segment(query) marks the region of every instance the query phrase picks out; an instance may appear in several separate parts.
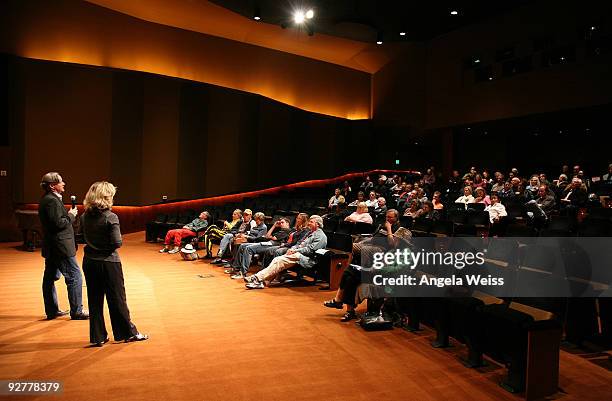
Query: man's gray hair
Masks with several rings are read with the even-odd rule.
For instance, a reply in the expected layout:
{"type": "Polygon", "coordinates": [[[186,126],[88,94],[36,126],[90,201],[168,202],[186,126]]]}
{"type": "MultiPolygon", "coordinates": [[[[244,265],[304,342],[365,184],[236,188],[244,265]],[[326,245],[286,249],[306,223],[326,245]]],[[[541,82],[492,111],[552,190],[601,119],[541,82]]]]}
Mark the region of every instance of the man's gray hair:
{"type": "Polygon", "coordinates": [[[265,218],[265,214],[262,212],[257,212],[256,214],[255,212],[254,219],[258,220],[262,220],[262,222],[265,218]]]}
{"type": "Polygon", "coordinates": [[[399,218],[399,212],[395,209],[389,209],[388,208],[387,213],[391,213],[395,214],[395,217],[398,218],[399,218]]]}
{"type": "Polygon", "coordinates": [[[317,223],[317,224],[319,228],[323,228],[324,226],[322,217],[318,215],[313,215],[308,219],[313,220],[317,223]]]}
{"type": "Polygon", "coordinates": [[[50,185],[55,184],[56,184],[62,181],[62,178],[60,174],[56,172],[49,172],[42,176],[40,185],[42,189],[46,191],[47,192],[51,191],[50,185]]]}

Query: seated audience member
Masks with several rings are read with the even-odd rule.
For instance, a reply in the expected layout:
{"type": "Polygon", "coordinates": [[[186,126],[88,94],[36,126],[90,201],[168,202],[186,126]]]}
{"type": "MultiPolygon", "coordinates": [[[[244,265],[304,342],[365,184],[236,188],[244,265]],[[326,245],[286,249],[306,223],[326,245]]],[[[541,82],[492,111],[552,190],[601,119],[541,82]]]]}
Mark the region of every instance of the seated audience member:
{"type": "Polygon", "coordinates": [[[255,240],[255,243],[248,243],[240,244],[237,250],[236,255],[231,264],[232,269],[235,274],[230,277],[233,279],[241,279],[245,276],[249,269],[253,255],[257,254],[261,254],[273,246],[278,246],[287,240],[292,231],[290,227],[290,222],[288,218],[284,217],[274,223],[273,225],[264,236],[259,238],[259,241],[255,240]]]}
{"type": "Polygon", "coordinates": [[[586,190],[583,186],[582,180],[576,177],[572,179],[571,184],[567,186],[565,192],[561,195],[564,197],[560,199],[560,205],[563,209],[574,210],[581,207],[583,207],[587,204],[588,196],[586,190]]]}
{"type": "Polygon", "coordinates": [[[491,185],[493,182],[493,181],[490,176],[488,171],[487,170],[483,170],[482,174],[481,174],[484,185],[485,190],[489,190],[488,189],[491,185]]]}
{"type": "Polygon", "coordinates": [[[387,177],[384,175],[379,176],[378,184],[374,187],[373,191],[380,197],[387,197],[388,195],[387,177]]]}
{"type": "Polygon", "coordinates": [[[378,222],[380,218],[380,220],[384,219],[384,217],[388,208],[387,209],[386,201],[384,197],[379,197],[377,201],[377,205],[374,209],[374,220],[378,222]]]}
{"type": "MultiPolygon", "coordinates": [[[[398,215],[396,210],[392,209],[387,212],[387,218],[385,224],[380,226],[373,236],[360,242],[353,244],[353,254],[356,256],[361,256],[361,266],[368,268],[372,268],[373,255],[378,252],[385,252],[394,248],[398,245],[398,238],[393,235],[401,229],[406,231],[408,238],[410,234],[409,230],[400,227],[398,221],[398,215]]],[[[357,289],[361,283],[361,272],[350,265],[344,272],[341,279],[337,293],[333,299],[325,302],[324,306],[331,308],[342,309],[345,304],[347,307],[347,311],[340,321],[346,322],[355,319],[357,315],[355,311],[356,303],[356,293],[357,289]]]]}
{"type": "Polygon", "coordinates": [[[423,207],[422,205],[421,213],[417,216],[418,218],[429,219],[436,221],[440,219],[441,218],[440,211],[441,210],[435,210],[434,207],[433,203],[431,201],[427,201],[422,203],[423,207]]]}
{"type": "Polygon", "coordinates": [[[367,206],[376,208],[378,205],[378,200],[376,196],[376,192],[372,191],[371,190],[369,194],[369,198],[366,202],[367,206]]]}
{"type": "Polygon", "coordinates": [[[512,184],[508,181],[504,182],[503,190],[497,192],[498,196],[499,196],[500,200],[505,200],[512,199],[515,197],[515,193],[512,187],[512,184]]]}
{"type": "Polygon", "coordinates": [[[433,195],[432,203],[435,210],[440,210],[440,211],[444,209],[444,205],[441,200],[441,194],[439,191],[435,191],[433,195]]]}
{"type": "Polygon", "coordinates": [[[550,184],[545,173],[540,173],[538,176],[539,180],[541,185],[546,185],[548,188],[550,185],[550,184]]]}
{"type": "Polygon", "coordinates": [[[569,166],[567,165],[563,165],[561,169],[561,174],[563,174],[567,177],[571,176],[571,172],[569,166]]]}
{"type": "Polygon", "coordinates": [[[572,178],[578,177],[579,174],[581,169],[579,165],[574,165],[576,166],[573,166],[572,174],[572,178]]]}
{"type": "Polygon", "coordinates": [[[400,193],[404,187],[405,186],[402,177],[395,175],[394,176],[393,180],[395,184],[391,186],[390,190],[393,194],[393,196],[394,196],[400,193]]]}
{"type": "Polygon", "coordinates": [[[350,196],[352,192],[352,189],[348,181],[344,181],[343,185],[341,189],[341,195],[345,197],[345,199],[349,199],[350,196]]]}
{"type": "Polygon", "coordinates": [[[359,188],[362,192],[367,193],[373,189],[374,185],[369,175],[368,174],[365,178],[365,180],[361,183],[359,188]]]}
{"type": "Polygon", "coordinates": [[[255,225],[250,227],[247,231],[243,232],[239,232],[234,238],[234,242],[240,242],[244,241],[249,242],[253,242],[262,237],[266,234],[267,228],[264,222],[266,216],[261,212],[257,212],[254,216],[255,225]]]}
{"type": "Polygon", "coordinates": [[[568,176],[565,174],[560,174],[560,175],[558,179],[554,184],[552,188],[553,193],[555,193],[556,198],[559,199],[561,198],[567,187],[568,183],[568,176]]]}
{"type": "Polygon", "coordinates": [[[486,182],[483,180],[481,175],[480,174],[476,174],[474,177],[474,180],[472,186],[475,189],[479,188],[483,188],[486,186],[486,182]]]}
{"type": "Polygon", "coordinates": [[[371,267],[373,254],[381,249],[384,251],[395,246],[395,241],[393,234],[400,228],[398,211],[394,209],[389,209],[386,213],[386,219],[384,223],[379,225],[373,236],[353,244],[352,254],[356,257],[360,257],[362,266],[371,267]]]}
{"type": "Polygon", "coordinates": [[[420,205],[421,205],[418,199],[413,199],[410,203],[410,207],[405,210],[404,215],[405,216],[412,217],[413,219],[418,217],[423,212],[420,212],[421,208],[420,205]]]}
{"type": "Polygon", "coordinates": [[[492,193],[496,193],[504,189],[504,177],[502,173],[500,172],[496,172],[495,175],[495,181],[491,187],[491,191],[492,193]]]}
{"type": "MultiPolygon", "coordinates": [[[[254,216],[255,226],[250,228],[249,230],[243,233],[239,233],[235,235],[231,245],[232,245],[232,251],[234,256],[240,244],[249,243],[257,242],[265,236],[268,227],[264,224],[265,216],[263,212],[257,212],[254,216]]],[[[231,264],[229,261],[223,261],[222,265],[228,269],[224,271],[227,275],[232,273],[231,264]]]]}
{"type": "Polygon", "coordinates": [[[272,259],[278,256],[284,255],[288,249],[300,242],[310,231],[307,226],[309,218],[307,214],[301,212],[296,218],[295,224],[293,229],[286,240],[279,245],[275,245],[265,250],[262,257],[262,265],[264,268],[268,266],[272,259]]]}
{"type": "Polygon", "coordinates": [[[555,197],[546,185],[540,185],[537,198],[526,203],[527,211],[533,213],[533,217],[535,222],[542,223],[547,221],[551,213],[554,209],[555,205],[555,197]]]}
{"type": "Polygon", "coordinates": [[[612,163],[608,165],[608,169],[607,173],[602,176],[602,181],[607,182],[612,182],[612,163]]]}
{"type": "Polygon", "coordinates": [[[467,209],[467,205],[470,203],[474,203],[474,198],[472,194],[472,188],[469,186],[465,186],[463,192],[464,190],[463,195],[456,199],[455,203],[460,203],[464,204],[466,209],[467,209]]]}
{"type": "Polygon", "coordinates": [[[577,175],[576,177],[582,180],[583,188],[588,192],[590,189],[591,184],[590,179],[585,176],[584,171],[580,170],[577,175]]]}
{"type": "Polygon", "coordinates": [[[485,189],[481,187],[477,187],[479,188],[476,188],[476,196],[474,199],[474,203],[483,203],[487,206],[491,204],[490,198],[486,193],[485,189]]]}
{"type": "Polygon", "coordinates": [[[498,194],[491,194],[491,204],[484,209],[489,213],[489,219],[492,224],[498,223],[501,217],[508,216],[504,205],[500,201],[498,194]]]}
{"type": "Polygon", "coordinates": [[[368,208],[365,202],[362,202],[357,205],[357,210],[350,215],[345,218],[345,221],[352,222],[361,222],[371,224],[373,224],[373,220],[371,216],[368,212],[368,208]]]}
{"type": "Polygon", "coordinates": [[[423,188],[419,188],[417,191],[417,199],[422,203],[423,203],[429,200],[423,188]]]}
{"type": "Polygon", "coordinates": [[[363,191],[359,191],[357,195],[357,199],[352,202],[347,206],[351,207],[355,207],[358,206],[359,203],[364,202],[365,202],[365,194],[363,191]]]}
{"type": "Polygon", "coordinates": [[[430,192],[432,191],[435,184],[436,180],[435,174],[431,168],[428,168],[422,178],[424,187],[430,192]]]}
{"type": "Polygon", "coordinates": [[[534,198],[536,197],[540,186],[540,181],[538,176],[537,175],[533,175],[530,179],[529,184],[526,188],[526,190],[530,191],[534,198]]]}
{"type": "Polygon", "coordinates": [[[516,196],[519,191],[519,187],[521,183],[521,179],[517,177],[512,177],[510,181],[513,190],[516,196]]]}
{"type": "Polygon", "coordinates": [[[456,196],[460,194],[462,182],[460,174],[458,170],[453,170],[451,176],[448,181],[448,193],[451,195],[456,196]]]}
{"type": "Polygon", "coordinates": [[[206,254],[205,258],[212,258],[212,252],[213,240],[216,239],[220,240],[223,236],[229,232],[237,233],[238,229],[242,223],[242,211],[239,209],[235,209],[232,214],[232,221],[228,222],[227,220],[223,221],[223,228],[220,228],[216,225],[210,225],[206,230],[204,234],[204,241],[206,250],[206,254]]]}
{"type": "Polygon", "coordinates": [[[473,181],[477,173],[477,171],[475,167],[471,167],[468,173],[464,174],[462,178],[463,182],[464,181],[468,180],[473,181]]]}
{"type": "Polygon", "coordinates": [[[217,257],[210,263],[215,264],[220,264],[224,263],[223,257],[233,241],[234,237],[235,237],[239,234],[244,233],[251,229],[252,223],[255,224],[252,218],[252,211],[249,209],[245,209],[242,216],[242,221],[238,227],[234,226],[230,231],[223,235],[220,242],[219,249],[217,253],[217,257]]]}
{"type": "Polygon", "coordinates": [[[341,194],[340,189],[338,188],[336,188],[334,192],[334,194],[329,200],[328,205],[328,209],[331,210],[338,204],[341,194]]]}
{"type": "Polygon", "coordinates": [[[160,251],[160,253],[166,253],[173,254],[179,252],[182,239],[188,237],[196,236],[198,232],[204,229],[209,225],[210,215],[207,211],[203,211],[196,219],[179,229],[173,229],[168,231],[165,238],[164,246],[160,251]]]}
{"type": "Polygon", "coordinates": [[[410,203],[411,194],[412,190],[412,184],[406,183],[405,183],[396,200],[396,204],[398,208],[403,209],[410,203]]]}
{"type": "Polygon", "coordinates": [[[332,210],[332,212],[327,214],[323,217],[331,219],[342,220],[350,213],[347,209],[347,205],[344,196],[341,195],[339,200],[337,204],[332,210]]]}
{"type": "Polygon", "coordinates": [[[325,248],[327,244],[327,238],[323,230],[323,221],[321,217],[317,215],[312,215],[309,220],[308,225],[310,233],[296,245],[290,248],[283,256],[279,256],[273,259],[268,267],[251,276],[245,278],[247,289],[263,289],[267,281],[272,279],[282,272],[294,266],[299,265],[305,268],[311,268],[316,264],[315,255],[316,251],[325,248]]]}
{"type": "Polygon", "coordinates": [[[535,198],[535,197],[532,192],[526,189],[527,185],[526,182],[522,181],[519,184],[515,193],[516,198],[521,201],[526,202],[527,202],[535,198]]]}

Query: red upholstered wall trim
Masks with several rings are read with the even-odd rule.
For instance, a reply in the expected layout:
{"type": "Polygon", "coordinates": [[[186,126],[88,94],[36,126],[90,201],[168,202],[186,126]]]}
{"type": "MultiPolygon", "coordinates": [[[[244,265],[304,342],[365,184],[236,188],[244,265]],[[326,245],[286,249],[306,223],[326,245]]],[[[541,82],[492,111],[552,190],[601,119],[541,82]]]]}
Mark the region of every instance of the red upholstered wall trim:
{"type": "MultiPolygon", "coordinates": [[[[412,170],[372,170],[367,172],[362,172],[350,173],[334,178],[306,181],[274,187],[266,189],[235,194],[191,200],[144,206],[113,206],[113,210],[118,216],[120,220],[122,232],[125,233],[135,232],[144,230],[147,222],[153,220],[156,215],[180,212],[188,210],[203,210],[206,206],[219,205],[232,202],[238,202],[245,198],[251,198],[266,195],[272,195],[277,194],[283,191],[289,191],[299,188],[315,188],[363,177],[366,175],[385,174],[422,174],[418,171],[412,170]]],[[[16,210],[37,210],[38,204],[20,204],[15,207],[16,210]]],[[[83,206],[78,204],[79,213],[83,213],[83,206]]]]}

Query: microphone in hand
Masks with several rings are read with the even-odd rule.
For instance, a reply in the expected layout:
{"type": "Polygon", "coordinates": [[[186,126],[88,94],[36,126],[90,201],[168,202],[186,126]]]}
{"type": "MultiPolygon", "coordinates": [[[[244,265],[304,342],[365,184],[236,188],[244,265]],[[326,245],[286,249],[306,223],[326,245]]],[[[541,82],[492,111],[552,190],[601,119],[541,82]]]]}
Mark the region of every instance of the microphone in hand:
{"type": "Polygon", "coordinates": [[[71,195],[70,200],[71,198],[72,209],[75,209],[76,207],[76,197],[75,195],[71,195]]]}

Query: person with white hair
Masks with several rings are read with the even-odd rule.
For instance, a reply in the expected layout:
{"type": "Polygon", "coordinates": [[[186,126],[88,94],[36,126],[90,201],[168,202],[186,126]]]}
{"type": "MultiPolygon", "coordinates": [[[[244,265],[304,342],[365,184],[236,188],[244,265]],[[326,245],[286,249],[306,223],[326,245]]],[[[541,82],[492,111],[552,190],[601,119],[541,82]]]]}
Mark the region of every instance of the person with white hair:
{"type": "Polygon", "coordinates": [[[289,249],[286,253],[273,259],[268,267],[251,276],[244,278],[247,289],[264,289],[266,281],[270,281],[280,273],[298,264],[306,268],[312,268],[316,263],[315,258],[315,254],[317,250],[326,248],[327,242],[327,237],[323,230],[323,219],[317,215],[313,215],[309,218],[308,227],[310,231],[300,242],[289,249]]]}
{"type": "Polygon", "coordinates": [[[588,196],[581,179],[577,177],[574,177],[571,182],[571,184],[567,186],[564,192],[563,196],[560,200],[562,208],[567,209],[575,209],[586,206],[588,200],[588,196]]]}

